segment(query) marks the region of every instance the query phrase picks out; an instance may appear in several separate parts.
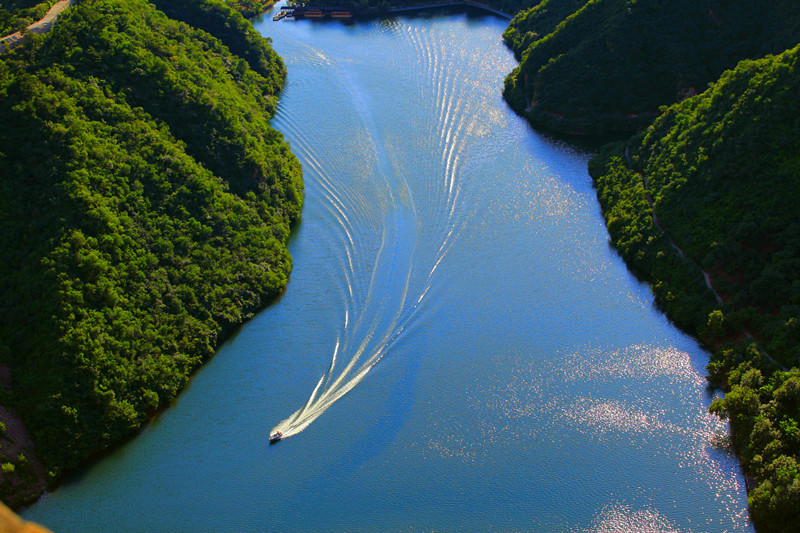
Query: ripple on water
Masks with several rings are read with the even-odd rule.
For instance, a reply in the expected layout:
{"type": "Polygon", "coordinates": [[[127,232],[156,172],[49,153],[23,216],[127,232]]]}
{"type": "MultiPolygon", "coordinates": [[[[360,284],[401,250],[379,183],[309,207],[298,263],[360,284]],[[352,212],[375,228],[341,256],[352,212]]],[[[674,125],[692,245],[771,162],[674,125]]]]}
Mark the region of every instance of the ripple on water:
{"type": "Polygon", "coordinates": [[[644,508],[637,510],[626,504],[617,503],[601,509],[594,519],[590,527],[582,531],[586,533],[681,533],[685,531],[676,527],[657,511],[649,508],[644,508]]]}
{"type": "Polygon", "coordinates": [[[689,353],[672,346],[660,346],[645,344],[638,344],[608,352],[598,348],[575,352],[567,356],[561,368],[567,381],[588,380],[596,381],[627,378],[650,379],[665,379],[674,384],[680,383],[696,387],[704,387],[706,382],[704,377],[698,373],[693,364],[689,353]]]}
{"type": "Polygon", "coordinates": [[[284,296],[231,340],[158,423],[84,479],[77,491],[65,486],[28,513],[59,530],[115,529],[121,531],[213,531],[470,530],[606,532],[746,531],[746,499],[727,450],[726,425],[708,414],[700,352],[667,346],[687,346],[652,309],[652,296],[632,279],[610,249],[583,155],[535,134],[501,99],[502,80],[516,63],[500,37],[506,23],[478,23],[455,17],[435,23],[399,18],[338,24],[263,23],[290,69],[274,123],[286,136],[303,165],[306,191],[303,219],[291,245],[296,260],[292,283],[284,296]],[[386,357],[356,391],[301,438],[270,448],[264,438],[271,425],[297,410],[293,431],[299,431],[355,386],[386,353],[386,357]]]}
{"type": "Polygon", "coordinates": [[[583,397],[573,400],[561,414],[564,419],[574,423],[577,428],[584,432],[591,432],[599,435],[611,433],[624,433],[640,435],[662,436],[666,434],[678,434],[683,433],[681,428],[665,421],[658,415],[665,413],[665,409],[649,410],[617,400],[601,400],[590,398],[583,397]]]}

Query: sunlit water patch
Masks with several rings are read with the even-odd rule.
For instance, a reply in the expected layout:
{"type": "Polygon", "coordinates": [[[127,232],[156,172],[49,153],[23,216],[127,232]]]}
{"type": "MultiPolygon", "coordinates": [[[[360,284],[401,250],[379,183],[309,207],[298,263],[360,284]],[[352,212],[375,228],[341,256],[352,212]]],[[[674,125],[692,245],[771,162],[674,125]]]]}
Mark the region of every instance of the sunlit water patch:
{"type": "Polygon", "coordinates": [[[678,529],[658,512],[648,508],[636,510],[627,505],[617,504],[602,509],[595,520],[591,527],[585,530],[586,533],[614,533],[627,532],[650,533],[682,533],[682,530],[678,529]]]}
{"type": "Polygon", "coordinates": [[[272,38],[290,73],[274,120],[305,168],[306,202],[290,246],[295,261],[291,281],[282,299],[246,324],[196,376],[175,404],[132,441],[79,474],[22,514],[57,531],[373,531],[750,532],[743,481],[727,445],[727,426],[706,412],[711,399],[702,376],[708,356],[656,311],[649,290],[632,276],[611,248],[587,171],[588,150],[535,133],[500,98],[504,78],[516,63],[500,38],[508,21],[476,14],[453,14],[338,23],[256,21],[257,30],[272,38]],[[275,428],[295,436],[270,447],[266,438],[275,428]]]}

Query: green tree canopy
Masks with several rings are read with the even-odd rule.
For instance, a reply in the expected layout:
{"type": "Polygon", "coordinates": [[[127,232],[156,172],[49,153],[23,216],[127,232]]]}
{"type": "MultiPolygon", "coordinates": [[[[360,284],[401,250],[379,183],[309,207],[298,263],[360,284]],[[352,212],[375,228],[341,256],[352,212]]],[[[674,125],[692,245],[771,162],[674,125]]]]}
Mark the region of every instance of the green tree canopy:
{"type": "MultiPolygon", "coordinates": [[[[228,333],[283,290],[292,264],[285,245],[302,203],[301,167],[269,120],[285,74],[284,66],[267,42],[257,37],[247,22],[220,1],[184,2],[183,19],[192,23],[203,19],[203,30],[169,17],[144,0],[93,0],[73,5],[49,34],[36,37],[0,59],[0,290],[0,362],[11,369],[13,389],[0,391],[0,401],[22,415],[52,483],[63,468],[70,468],[135,431],[161,406],[170,401],[228,333]]],[[[17,456],[0,458],[21,470],[17,456]]]]}
{"type": "Polygon", "coordinates": [[[740,0],[677,0],[670,2],[655,0],[544,0],[516,15],[503,37],[520,60],[520,65],[507,78],[504,94],[511,106],[537,126],[565,133],[599,133],[611,131],[631,131],[649,124],[657,115],[660,106],[670,104],[702,91],[726,69],[732,68],[741,60],[781,52],[800,41],[800,11],[792,0],[772,0],[766,4],[740,0]]]}
{"type": "Polygon", "coordinates": [[[750,510],[759,530],[792,532],[800,520],[800,429],[800,380],[797,368],[800,363],[800,111],[796,98],[800,87],[800,46],[780,54],[753,61],[745,60],[701,94],[665,109],[652,125],[627,142],[607,146],[589,165],[614,245],[637,272],[652,282],[656,298],[672,319],[699,336],[715,350],[709,368],[712,380],[730,391],[712,406],[712,411],[728,418],[745,471],[757,481],[749,496],[750,510]],[[701,269],[707,272],[723,303],[718,303],[704,283],[701,269]]]}

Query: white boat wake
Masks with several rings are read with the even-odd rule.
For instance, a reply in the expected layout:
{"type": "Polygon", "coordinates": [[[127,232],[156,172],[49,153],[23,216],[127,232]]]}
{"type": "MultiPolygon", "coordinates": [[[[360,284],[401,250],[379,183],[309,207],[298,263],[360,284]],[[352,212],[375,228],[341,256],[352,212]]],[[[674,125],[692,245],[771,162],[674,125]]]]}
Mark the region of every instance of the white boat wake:
{"type": "Polygon", "coordinates": [[[413,324],[415,316],[430,296],[435,274],[472,215],[460,212],[461,176],[465,161],[462,156],[469,137],[470,124],[465,123],[465,117],[474,113],[469,104],[456,93],[447,50],[430,45],[428,34],[409,32],[404,37],[414,42],[423,64],[420,82],[435,88],[427,94],[434,94],[424,126],[432,131],[430,150],[425,173],[433,172],[429,181],[415,181],[418,192],[432,219],[447,221],[434,227],[425,227],[425,237],[436,243],[423,249],[438,250],[426,258],[417,258],[418,234],[424,222],[419,220],[413,192],[406,174],[417,170],[400,169],[396,163],[390,134],[382,136],[372,117],[384,104],[370,106],[370,101],[379,97],[364,92],[346,64],[337,64],[336,60],[306,44],[308,61],[317,69],[329,66],[336,77],[335,84],[363,127],[358,140],[358,153],[334,149],[319,157],[307,139],[309,129],[294,122],[298,117],[282,117],[285,131],[291,134],[293,147],[326,203],[331,222],[338,234],[334,240],[345,245],[337,266],[343,274],[345,309],[342,329],[336,338],[327,370],[319,379],[303,406],[273,427],[269,435],[280,432],[283,438],[296,435],[304,430],[336,402],[357,386],[413,324]],[[347,177],[348,170],[339,169],[336,160],[342,151],[362,160],[363,176],[347,177]],[[353,238],[367,234],[380,240],[371,247],[353,238]],[[366,184],[367,190],[352,186],[355,182],[366,184]],[[377,219],[383,223],[376,236],[377,219]]]}

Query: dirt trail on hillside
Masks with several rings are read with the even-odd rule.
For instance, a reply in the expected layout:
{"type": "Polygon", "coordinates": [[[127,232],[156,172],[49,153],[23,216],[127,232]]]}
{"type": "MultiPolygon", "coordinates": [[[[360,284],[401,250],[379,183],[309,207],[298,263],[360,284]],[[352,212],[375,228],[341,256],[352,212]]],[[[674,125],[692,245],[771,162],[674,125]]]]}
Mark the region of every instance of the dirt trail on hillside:
{"type": "MultiPolygon", "coordinates": [[[[45,33],[49,31],[62,11],[78,0],[61,0],[52,6],[44,17],[38,21],[31,24],[26,28],[28,32],[39,34],[45,33]]],[[[21,44],[25,41],[25,37],[23,33],[19,31],[0,38],[0,54],[21,44]]]]}
{"type": "MultiPolygon", "coordinates": [[[[671,236],[660,224],[656,215],[655,206],[654,202],[649,192],[648,184],[646,176],[642,173],[640,173],[645,194],[645,197],[651,207],[653,224],[667,237],[670,244],[682,258],[694,262],[694,260],[688,257],[685,253],[674,241],[671,236]]],[[[724,300],[713,286],[710,274],[698,266],[703,276],[706,286],[713,294],[718,304],[723,304],[724,300]]],[[[787,371],[787,368],[773,358],[765,351],[765,350],[759,349],[763,356],[783,371],[787,371]]],[[[626,146],[624,152],[628,169],[632,170],[628,146],[626,146]]],[[[745,328],[741,331],[748,339],[758,343],[756,339],[749,330],[745,328]]]]}

